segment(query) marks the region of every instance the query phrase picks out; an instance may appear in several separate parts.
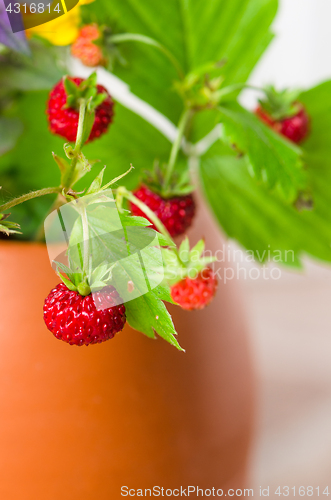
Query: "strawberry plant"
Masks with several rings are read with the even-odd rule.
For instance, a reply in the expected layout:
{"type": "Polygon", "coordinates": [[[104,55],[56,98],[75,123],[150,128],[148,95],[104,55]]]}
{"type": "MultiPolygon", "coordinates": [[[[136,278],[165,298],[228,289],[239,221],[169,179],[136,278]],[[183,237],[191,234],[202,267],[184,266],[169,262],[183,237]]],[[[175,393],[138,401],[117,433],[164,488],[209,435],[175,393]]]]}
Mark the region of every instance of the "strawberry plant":
{"type": "MultiPolygon", "coordinates": [[[[68,237],[66,259],[54,263],[62,282],[46,298],[44,314],[46,324],[56,337],[71,344],[86,345],[112,338],[127,323],[152,338],[156,333],[178,348],[175,327],[163,302],[175,302],[186,310],[199,309],[211,302],[218,286],[210,265],[214,260],[203,256],[204,242],[173,241],[174,237],[183,236],[194,221],[196,210],[194,191],[200,186],[209,205],[224,232],[264,262],[272,252],[278,252],[280,263],[300,266],[303,254],[331,262],[331,222],[329,184],[331,173],[328,133],[331,123],[331,80],[308,90],[251,87],[247,81],[252,70],[272,40],[271,25],[277,10],[277,0],[219,0],[157,3],[153,1],[99,0],[74,9],[65,22],[73,23],[61,36],[61,18],[57,19],[54,37],[37,27],[27,31],[27,38],[11,34],[2,10],[0,20],[1,63],[0,126],[0,166],[3,202],[0,207],[0,231],[17,239],[43,239],[43,222],[49,212],[69,207],[75,215],[68,237]],[[132,263],[122,266],[123,256],[139,254],[142,239],[149,242],[148,261],[152,263],[153,287],[148,288],[132,263]],[[240,102],[240,94],[245,89],[257,94],[256,110],[245,109],[240,102]],[[131,98],[126,100],[118,90],[112,93],[114,75],[120,82],[131,98]],[[286,257],[288,250],[293,251],[294,261],[288,263],[286,257]],[[117,217],[110,216],[115,202],[117,217]],[[96,74],[90,66],[99,66],[96,74]]],[[[144,263],[144,279],[149,267],[144,263]]]]}

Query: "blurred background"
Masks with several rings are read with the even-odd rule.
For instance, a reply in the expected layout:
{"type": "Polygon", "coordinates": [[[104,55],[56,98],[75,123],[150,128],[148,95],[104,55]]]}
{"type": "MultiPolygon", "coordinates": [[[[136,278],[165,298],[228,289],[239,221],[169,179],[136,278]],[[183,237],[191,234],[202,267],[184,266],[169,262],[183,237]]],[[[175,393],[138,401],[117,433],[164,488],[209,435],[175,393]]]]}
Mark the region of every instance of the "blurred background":
{"type": "MultiPolygon", "coordinates": [[[[256,438],[252,452],[251,471],[254,487],[269,486],[273,492],[279,486],[330,486],[331,452],[331,365],[330,361],[331,345],[331,270],[328,266],[306,259],[305,268],[301,273],[288,272],[283,268],[280,280],[241,280],[249,317],[252,343],[258,379],[259,405],[256,438]]],[[[266,52],[251,77],[251,83],[259,85],[274,82],[280,87],[293,86],[310,86],[331,77],[331,60],[330,56],[331,38],[330,24],[331,14],[331,2],[327,0],[281,0],[279,12],[274,27],[277,37],[266,52]]],[[[246,95],[244,99],[247,105],[254,105],[254,96],[246,95]]]]}

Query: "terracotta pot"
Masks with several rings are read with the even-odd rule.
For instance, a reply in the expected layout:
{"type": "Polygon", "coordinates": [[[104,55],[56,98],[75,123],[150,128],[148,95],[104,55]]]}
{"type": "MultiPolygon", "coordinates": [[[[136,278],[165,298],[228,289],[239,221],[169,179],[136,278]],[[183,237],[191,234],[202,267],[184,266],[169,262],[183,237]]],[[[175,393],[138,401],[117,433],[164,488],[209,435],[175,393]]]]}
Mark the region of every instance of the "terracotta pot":
{"type": "MultiPolygon", "coordinates": [[[[1,309],[0,338],[0,419],[0,497],[6,500],[92,500],[121,499],[121,485],[133,488],[149,488],[155,485],[171,488],[194,485],[204,488],[248,488],[246,472],[253,417],[253,380],[245,325],[235,283],[220,284],[216,300],[205,311],[190,313],[171,308],[181,343],[187,351],[183,354],[160,339],[151,340],[127,327],[112,340],[100,345],[78,348],[56,340],[44,325],[42,317],[43,300],[58,280],[50,266],[45,247],[41,245],[0,242],[1,309]]],[[[220,245],[213,222],[201,211],[195,227],[200,235],[202,226],[209,247],[216,249],[220,245]]]]}

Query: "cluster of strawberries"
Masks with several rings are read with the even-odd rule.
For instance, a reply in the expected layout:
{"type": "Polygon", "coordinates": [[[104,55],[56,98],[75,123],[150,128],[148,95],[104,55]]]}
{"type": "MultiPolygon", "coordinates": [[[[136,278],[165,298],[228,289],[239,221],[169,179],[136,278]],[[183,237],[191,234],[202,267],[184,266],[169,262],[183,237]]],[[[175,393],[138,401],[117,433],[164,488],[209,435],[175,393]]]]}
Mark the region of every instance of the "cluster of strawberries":
{"type": "MultiPolygon", "coordinates": [[[[102,290],[102,294],[107,296],[107,307],[102,310],[97,310],[91,295],[83,296],[77,291],[69,290],[63,282],[51,291],[45,301],[44,308],[44,320],[49,330],[59,339],[75,345],[87,345],[102,342],[111,338],[119,331],[123,329],[125,322],[125,305],[118,305],[118,295],[115,289],[109,286],[102,290]],[[85,328],[80,328],[83,320],[85,328]]],[[[143,183],[133,194],[154,212],[172,237],[182,236],[191,225],[194,217],[196,208],[192,193],[181,196],[172,196],[165,198],[153,191],[143,183]]],[[[205,268],[193,278],[186,277],[175,284],[171,287],[171,298],[185,310],[201,309],[209,303],[216,293],[217,283],[216,277],[210,268],[205,268]]],[[[79,110],[67,105],[67,94],[63,79],[55,85],[50,94],[47,106],[48,119],[51,132],[64,138],[71,143],[76,139],[79,117],[79,110]]],[[[107,131],[112,120],[114,103],[106,89],[102,85],[97,85],[97,92],[107,96],[95,110],[95,117],[93,126],[87,143],[99,137],[107,131]]],[[[132,214],[147,217],[135,204],[129,203],[132,214]]],[[[80,78],[69,78],[78,87],[84,80],[80,78]]],[[[154,225],[150,226],[156,229],[154,225]]]]}
{"type": "Polygon", "coordinates": [[[91,67],[95,67],[103,64],[104,60],[103,52],[101,46],[98,42],[102,40],[102,35],[99,28],[96,24],[92,24],[84,26],[80,29],[79,34],[76,40],[71,47],[71,52],[73,56],[79,58],[85,66],[91,67]]]}
{"type": "MultiPolygon", "coordinates": [[[[112,337],[123,328],[125,321],[125,305],[116,305],[117,293],[113,287],[108,287],[101,292],[107,295],[108,307],[101,311],[97,310],[90,295],[82,296],[76,291],[70,290],[62,283],[51,291],[45,302],[44,309],[44,319],[48,328],[58,338],[71,344],[84,345],[102,342],[112,337]],[[83,319],[85,327],[80,328],[83,319]]],[[[163,224],[172,237],[183,235],[192,224],[196,209],[193,194],[162,196],[162,192],[143,182],[133,194],[151,210],[163,224]]],[[[171,286],[171,298],[185,310],[201,309],[210,303],[216,292],[217,286],[216,276],[210,267],[205,267],[193,278],[185,277],[171,286]]],[[[294,142],[298,143],[305,139],[309,130],[309,119],[303,106],[298,102],[291,103],[290,116],[281,115],[267,102],[260,101],[260,105],[255,112],[260,119],[277,132],[294,142]]],[[[79,111],[67,105],[67,94],[62,80],[51,91],[48,103],[47,112],[51,131],[71,142],[75,140],[77,134],[79,111]]],[[[72,53],[89,66],[98,64],[102,59],[102,50],[92,42],[99,40],[100,34],[97,26],[89,25],[81,29],[79,37],[72,47],[72,53]]],[[[98,138],[107,131],[113,117],[114,102],[105,88],[99,85],[96,92],[106,94],[106,98],[95,110],[95,120],[88,141],[98,138]]],[[[131,201],[130,208],[133,215],[148,217],[131,201]]],[[[79,78],[70,78],[78,86],[83,80],[79,78]]],[[[273,95],[273,101],[277,100],[273,95]]]]}

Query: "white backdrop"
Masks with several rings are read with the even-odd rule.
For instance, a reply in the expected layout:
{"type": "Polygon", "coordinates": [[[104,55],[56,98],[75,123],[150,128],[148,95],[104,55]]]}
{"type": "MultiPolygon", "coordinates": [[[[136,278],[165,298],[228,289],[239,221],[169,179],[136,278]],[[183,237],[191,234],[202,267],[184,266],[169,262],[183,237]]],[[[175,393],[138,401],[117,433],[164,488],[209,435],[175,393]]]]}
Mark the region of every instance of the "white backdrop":
{"type": "Polygon", "coordinates": [[[291,85],[296,86],[312,86],[316,83],[331,78],[331,58],[330,54],[331,42],[331,32],[330,28],[331,14],[331,0],[280,0],[280,9],[274,27],[277,36],[260,62],[250,80],[256,84],[264,84],[272,82],[281,86],[291,85]]]}

